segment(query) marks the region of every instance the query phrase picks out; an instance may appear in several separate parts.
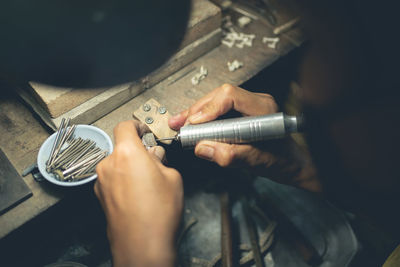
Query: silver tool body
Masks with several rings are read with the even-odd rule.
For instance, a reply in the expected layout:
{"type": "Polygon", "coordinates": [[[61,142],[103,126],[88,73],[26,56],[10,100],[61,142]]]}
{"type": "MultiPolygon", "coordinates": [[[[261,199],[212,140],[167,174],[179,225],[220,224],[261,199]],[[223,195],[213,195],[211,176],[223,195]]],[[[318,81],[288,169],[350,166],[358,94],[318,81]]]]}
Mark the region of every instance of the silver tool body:
{"type": "Polygon", "coordinates": [[[288,134],[297,132],[301,129],[302,120],[295,116],[289,116],[282,113],[276,113],[260,116],[256,116],[236,118],[223,120],[218,120],[201,124],[189,125],[182,127],[177,135],[174,139],[179,140],[183,148],[188,148],[193,147],[202,140],[207,140],[228,143],[250,143],[258,141],[262,141],[272,139],[282,138],[288,134]]]}

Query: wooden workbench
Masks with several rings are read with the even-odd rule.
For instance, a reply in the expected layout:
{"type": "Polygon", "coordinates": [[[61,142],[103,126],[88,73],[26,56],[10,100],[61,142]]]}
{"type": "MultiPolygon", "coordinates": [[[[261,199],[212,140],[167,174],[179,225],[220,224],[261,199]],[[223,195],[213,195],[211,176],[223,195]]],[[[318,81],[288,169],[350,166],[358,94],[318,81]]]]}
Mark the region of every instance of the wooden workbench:
{"type": "MultiPolygon", "coordinates": [[[[251,47],[238,48],[221,45],[217,47],[171,76],[95,122],[94,125],[102,129],[112,137],[112,131],[116,124],[121,121],[132,119],[132,112],[139,107],[150,98],[154,98],[165,106],[170,113],[174,114],[188,107],[205,94],[216,87],[224,83],[239,85],[248,80],[269,65],[301,43],[302,35],[299,29],[292,30],[285,34],[280,36],[280,41],[276,50],[269,48],[261,41],[264,36],[273,37],[272,28],[259,20],[255,20],[244,29],[237,28],[237,31],[257,35],[251,47]],[[194,87],[191,83],[191,78],[202,65],[208,69],[208,76],[199,84],[194,87]],[[233,72],[228,72],[227,63],[236,59],[244,63],[243,67],[233,72]],[[172,84],[173,80],[195,67],[197,69],[172,84]]],[[[35,162],[39,148],[46,138],[51,134],[33,113],[16,97],[0,100],[0,147],[20,174],[28,166],[35,162]]],[[[0,216],[0,239],[40,214],[60,201],[66,193],[64,188],[56,187],[46,182],[37,183],[31,175],[24,178],[33,193],[32,197],[0,216]]],[[[286,20],[278,20],[278,22],[285,22],[286,20]]]]}

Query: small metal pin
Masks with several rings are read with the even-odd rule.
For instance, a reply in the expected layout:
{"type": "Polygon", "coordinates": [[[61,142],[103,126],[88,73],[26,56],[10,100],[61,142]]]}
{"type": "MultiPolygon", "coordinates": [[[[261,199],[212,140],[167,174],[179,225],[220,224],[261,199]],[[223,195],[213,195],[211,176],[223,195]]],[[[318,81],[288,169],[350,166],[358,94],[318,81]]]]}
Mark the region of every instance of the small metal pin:
{"type": "Polygon", "coordinates": [[[57,156],[53,162],[53,164],[57,162],[59,162],[69,157],[74,154],[81,149],[82,145],[86,144],[84,143],[86,142],[82,139],[80,138],[76,140],[78,141],[72,143],[60,153],[57,156]]]}
{"type": "Polygon", "coordinates": [[[54,161],[56,157],[57,157],[63,146],[65,142],[72,134],[75,128],[76,127],[72,127],[68,129],[70,121],[70,117],[69,119],[68,117],[60,134],[60,140],[55,150],[53,159],[52,160],[50,163],[50,166],[54,161]]]}
{"type": "Polygon", "coordinates": [[[89,141],[89,143],[83,147],[85,148],[81,150],[75,157],[75,159],[74,159],[66,165],[67,168],[80,161],[80,160],[85,158],[85,153],[86,153],[93,148],[94,148],[96,143],[93,141],[89,141]]]}
{"type": "Polygon", "coordinates": [[[84,165],[84,169],[83,167],[78,174],[85,174],[93,170],[94,171],[96,166],[100,161],[106,157],[108,153],[103,151],[103,153],[96,158],[92,161],[91,161],[84,165]]]}
{"type": "Polygon", "coordinates": [[[54,143],[53,142],[52,148],[50,154],[49,160],[47,162],[47,167],[49,167],[54,156],[54,153],[59,139],[60,133],[65,121],[65,118],[63,118],[61,122],[60,126],[57,132],[54,143]]]}
{"type": "Polygon", "coordinates": [[[159,106],[158,111],[160,114],[165,114],[167,110],[165,107],[160,107],[159,106]]]}
{"type": "Polygon", "coordinates": [[[53,162],[50,166],[50,168],[53,167],[59,163],[70,157],[72,155],[78,150],[82,142],[84,142],[83,139],[79,138],[70,143],[70,145],[55,158],[53,162]]]}
{"type": "Polygon", "coordinates": [[[86,174],[80,174],[74,177],[73,176],[73,180],[77,181],[80,180],[93,176],[95,173],[88,173],[86,174]]]}
{"type": "Polygon", "coordinates": [[[152,124],[154,120],[153,119],[152,117],[147,117],[146,116],[145,121],[147,124],[152,124]]]}
{"type": "Polygon", "coordinates": [[[65,119],[63,118],[59,127],[57,133],[56,137],[55,142],[53,145],[53,148],[51,154],[47,163],[49,167],[53,162],[57,154],[57,150],[59,146],[61,138],[62,138],[63,130],[65,126],[65,119]]]}
{"type": "Polygon", "coordinates": [[[150,105],[146,103],[146,104],[143,105],[143,109],[145,112],[149,112],[151,110],[151,106],[150,105]]]}
{"type": "Polygon", "coordinates": [[[91,160],[99,156],[102,152],[100,152],[95,154],[94,154],[91,156],[87,158],[81,162],[67,169],[62,172],[62,173],[65,177],[67,173],[68,174],[74,171],[78,168],[80,167],[91,160]]]}
{"type": "Polygon", "coordinates": [[[70,178],[75,179],[76,176],[79,176],[90,172],[95,170],[96,165],[104,158],[107,156],[107,152],[103,151],[99,156],[91,160],[84,164],[83,165],[82,167],[77,170],[74,171],[66,176],[65,175],[65,179],[66,179],[70,178]]]}

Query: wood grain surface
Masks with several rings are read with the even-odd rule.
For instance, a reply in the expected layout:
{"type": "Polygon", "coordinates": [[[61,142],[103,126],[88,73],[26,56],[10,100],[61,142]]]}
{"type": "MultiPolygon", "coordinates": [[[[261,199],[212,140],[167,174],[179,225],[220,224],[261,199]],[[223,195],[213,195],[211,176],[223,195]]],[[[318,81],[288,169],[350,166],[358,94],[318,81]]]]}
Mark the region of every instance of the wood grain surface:
{"type": "Polygon", "coordinates": [[[32,195],[32,193],[28,186],[25,183],[14,167],[10,162],[4,153],[0,148],[0,214],[2,214],[13,207],[17,205],[32,195]]]}

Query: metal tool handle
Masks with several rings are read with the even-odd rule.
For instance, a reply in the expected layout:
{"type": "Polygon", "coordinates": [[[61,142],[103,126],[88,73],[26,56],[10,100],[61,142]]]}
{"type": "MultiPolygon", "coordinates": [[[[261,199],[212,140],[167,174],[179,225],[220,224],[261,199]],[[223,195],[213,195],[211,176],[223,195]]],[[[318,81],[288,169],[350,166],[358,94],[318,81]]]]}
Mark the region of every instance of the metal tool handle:
{"type": "Polygon", "coordinates": [[[202,140],[206,140],[217,141],[227,143],[249,143],[257,141],[261,141],[271,139],[281,138],[290,133],[298,132],[300,128],[296,116],[289,116],[282,113],[276,113],[262,116],[245,117],[214,121],[206,123],[193,125],[188,125],[181,128],[178,137],[183,147],[192,147],[202,140]]]}

